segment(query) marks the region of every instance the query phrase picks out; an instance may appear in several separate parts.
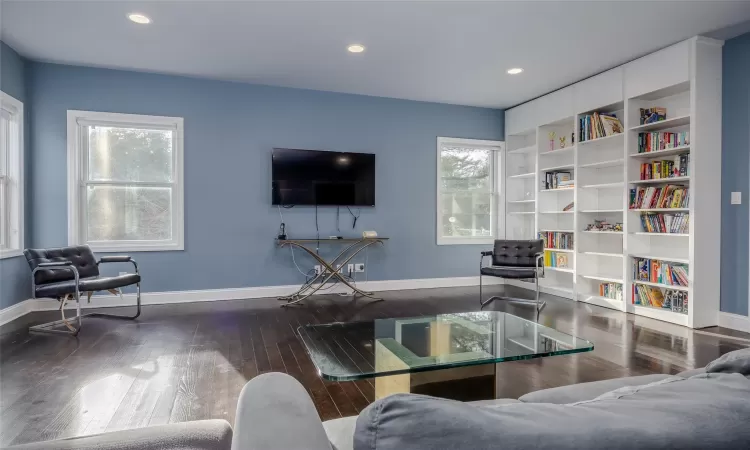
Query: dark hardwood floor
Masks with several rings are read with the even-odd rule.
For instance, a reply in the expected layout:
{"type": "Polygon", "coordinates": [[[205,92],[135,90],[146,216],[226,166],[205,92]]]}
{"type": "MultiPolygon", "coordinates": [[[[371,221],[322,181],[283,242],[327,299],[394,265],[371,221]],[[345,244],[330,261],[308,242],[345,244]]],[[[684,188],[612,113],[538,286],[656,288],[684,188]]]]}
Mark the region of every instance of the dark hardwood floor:
{"type": "MultiPolygon", "coordinates": [[[[357,414],[373,400],[374,388],[371,380],[338,383],[321,381],[294,331],[302,324],[390,317],[404,317],[435,313],[478,310],[477,287],[385,292],[386,301],[373,303],[334,295],[320,296],[296,308],[279,308],[275,298],[175,305],[147,306],[137,322],[117,321],[94,318],[86,320],[78,339],[46,335],[29,335],[24,329],[30,324],[57,319],[57,313],[34,313],[0,328],[0,446],[198,419],[221,418],[233,423],[237,397],[244,384],[258,374],[273,371],[290,373],[307,388],[323,420],[357,414]]],[[[720,329],[694,330],[546,295],[548,305],[539,319],[543,324],[594,342],[594,352],[498,364],[501,397],[516,397],[535,390],[581,382],[652,373],[673,373],[703,365],[726,352],[750,346],[750,335],[720,329]]],[[[533,319],[531,307],[496,301],[491,308],[533,319]]],[[[502,292],[501,286],[491,290],[502,292]]]]}

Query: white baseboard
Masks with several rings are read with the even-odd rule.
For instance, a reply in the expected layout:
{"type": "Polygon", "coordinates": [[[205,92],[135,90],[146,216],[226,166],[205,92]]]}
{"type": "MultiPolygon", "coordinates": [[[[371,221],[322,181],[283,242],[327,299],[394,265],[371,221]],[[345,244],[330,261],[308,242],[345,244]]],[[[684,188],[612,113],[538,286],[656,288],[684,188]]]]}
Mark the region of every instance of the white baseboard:
{"type": "Polygon", "coordinates": [[[741,315],[723,312],[719,312],[719,326],[735,330],[742,331],[750,333],[750,317],[741,315]]]}
{"type": "MultiPolygon", "coordinates": [[[[142,305],[153,305],[249,299],[276,297],[290,294],[298,289],[300,285],[284,285],[280,286],[271,286],[236,288],[183,291],[151,292],[142,292],[141,299],[142,305]]],[[[364,290],[378,292],[388,291],[454,287],[475,286],[479,284],[479,276],[471,277],[436,278],[357,282],[357,287],[364,290]]],[[[54,299],[29,299],[4,309],[0,310],[0,326],[31,312],[55,310],[59,309],[59,302],[54,299]]],[[[81,305],[82,309],[110,307],[133,306],[135,302],[135,294],[128,293],[121,297],[113,295],[94,295],[89,304],[83,296],[81,305]]],[[[340,284],[324,291],[327,293],[343,293],[351,291],[345,285],[340,284]]],[[[496,285],[503,284],[503,279],[494,279],[485,277],[483,281],[485,285],[496,285]]],[[[68,302],[65,309],[75,309],[75,302],[68,302]]]]}

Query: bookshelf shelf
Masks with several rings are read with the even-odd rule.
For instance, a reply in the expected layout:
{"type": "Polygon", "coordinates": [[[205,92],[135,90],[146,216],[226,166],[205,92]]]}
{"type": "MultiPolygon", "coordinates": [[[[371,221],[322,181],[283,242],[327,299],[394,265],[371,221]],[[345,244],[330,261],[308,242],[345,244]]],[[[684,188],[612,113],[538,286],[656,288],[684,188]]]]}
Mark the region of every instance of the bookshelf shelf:
{"type": "Polygon", "coordinates": [[[619,188],[621,189],[624,184],[624,182],[611,182],[613,183],[607,183],[595,184],[583,185],[579,187],[582,189],[606,189],[619,188]]]}
{"type": "Polygon", "coordinates": [[[591,304],[602,307],[619,310],[622,310],[624,304],[623,300],[619,300],[592,294],[584,293],[581,297],[582,302],[591,304]]]}
{"type": "Polygon", "coordinates": [[[513,212],[509,212],[506,214],[513,215],[533,215],[536,213],[532,211],[515,211],[513,212]]]}
{"type": "Polygon", "coordinates": [[[633,284],[644,285],[662,288],[675,290],[682,291],[688,291],[688,287],[684,286],[670,285],[662,283],[649,282],[645,281],[635,280],[634,279],[633,284]]]}
{"type": "Polygon", "coordinates": [[[512,150],[510,150],[506,153],[511,154],[519,154],[535,152],[536,150],[536,145],[530,145],[532,146],[528,146],[512,150]]]}
{"type": "Polygon", "coordinates": [[[573,253],[576,251],[573,249],[565,249],[549,248],[545,247],[544,250],[547,251],[560,252],[573,253]]]}
{"type": "Polygon", "coordinates": [[[621,235],[624,233],[621,231],[604,231],[586,230],[582,230],[582,233],[601,234],[610,234],[621,235]]]}
{"type": "Polygon", "coordinates": [[[674,128],[690,124],[690,115],[685,115],[649,124],[640,125],[630,128],[630,131],[637,132],[646,132],[666,130],[672,128],[674,128]]]}
{"type": "Polygon", "coordinates": [[[633,158],[649,159],[656,158],[660,158],[664,156],[685,153],[690,151],[690,145],[684,145],[686,146],[681,146],[663,150],[641,153],[631,154],[630,157],[633,158]]]}
{"type": "Polygon", "coordinates": [[[642,305],[633,304],[634,311],[636,314],[659,320],[673,323],[678,325],[687,326],[689,323],[687,314],[680,313],[665,309],[642,305]]]}
{"type": "Polygon", "coordinates": [[[649,209],[629,209],[629,211],[640,212],[689,212],[689,208],[653,208],[649,209]]]}
{"type": "Polygon", "coordinates": [[[537,200],[533,199],[528,199],[526,200],[516,200],[508,201],[508,203],[519,204],[526,204],[533,203],[537,200]]]}
{"type": "Polygon", "coordinates": [[[535,176],[535,172],[528,172],[530,173],[525,173],[513,175],[512,175],[507,178],[514,179],[532,178],[535,176]]]}
{"type": "Polygon", "coordinates": [[[637,235],[658,236],[682,237],[689,237],[689,233],[667,233],[647,232],[634,232],[636,233],[631,233],[637,235]]]}
{"type": "Polygon", "coordinates": [[[602,275],[580,275],[584,278],[593,280],[598,281],[613,283],[617,283],[621,284],[623,283],[623,279],[622,278],[618,278],[602,275]]]}
{"type": "Polygon", "coordinates": [[[665,178],[645,180],[635,180],[628,182],[631,184],[645,184],[674,183],[678,183],[676,182],[682,183],[690,181],[690,176],[681,176],[679,177],[665,178]]]}
{"type": "Polygon", "coordinates": [[[622,253],[606,252],[584,251],[585,252],[580,252],[583,254],[597,256],[615,257],[619,258],[623,258],[624,255],[622,253]]]}
{"type": "Polygon", "coordinates": [[[545,266],[543,270],[547,270],[555,272],[569,273],[573,274],[574,270],[570,268],[563,268],[557,267],[545,266]]]}
{"type": "Polygon", "coordinates": [[[596,168],[615,167],[624,164],[624,158],[615,159],[585,164],[580,166],[580,168],[596,168]]]}
{"type": "Polygon", "coordinates": [[[570,229],[553,229],[543,228],[545,229],[541,229],[540,232],[551,232],[570,233],[574,233],[574,230],[570,229]]]}
{"type": "Polygon", "coordinates": [[[685,264],[689,264],[689,260],[682,258],[676,258],[665,256],[646,255],[642,254],[630,254],[629,256],[635,258],[652,259],[670,262],[685,264]]]}
{"type": "Polygon", "coordinates": [[[604,143],[615,140],[615,139],[624,137],[624,133],[618,133],[610,136],[602,137],[603,138],[592,139],[584,141],[579,142],[578,145],[582,147],[592,147],[596,144],[604,143]]]}
{"type": "Polygon", "coordinates": [[[545,189],[540,189],[540,192],[544,192],[563,191],[570,191],[574,190],[574,187],[561,187],[563,188],[545,189]]]}
{"type": "Polygon", "coordinates": [[[569,210],[571,211],[540,211],[540,214],[571,214],[575,212],[574,210],[569,210]]]}
{"type": "Polygon", "coordinates": [[[540,172],[549,172],[566,170],[570,170],[574,169],[574,165],[572,164],[566,164],[564,165],[556,166],[544,168],[540,169],[540,172]]]}
{"type": "Polygon", "coordinates": [[[585,210],[579,211],[582,213],[620,213],[624,211],[623,209],[593,209],[591,210],[585,210]]]}
{"type": "Polygon", "coordinates": [[[544,151],[539,153],[540,156],[542,156],[554,154],[558,154],[567,152],[572,151],[576,149],[576,148],[575,144],[574,146],[567,147],[559,149],[551,150],[544,151]]]}

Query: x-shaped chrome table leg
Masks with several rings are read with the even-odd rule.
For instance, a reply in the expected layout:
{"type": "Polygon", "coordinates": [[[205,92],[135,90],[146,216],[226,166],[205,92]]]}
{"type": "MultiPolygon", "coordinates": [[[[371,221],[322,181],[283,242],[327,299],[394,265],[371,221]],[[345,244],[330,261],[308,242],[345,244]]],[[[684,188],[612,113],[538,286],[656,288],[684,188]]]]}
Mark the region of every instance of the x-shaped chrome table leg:
{"type": "Polygon", "coordinates": [[[352,289],[353,293],[368,297],[377,300],[383,300],[373,295],[375,293],[364,291],[351,284],[341,273],[341,268],[337,269],[336,266],[343,267],[362,250],[375,243],[382,243],[382,241],[375,239],[362,239],[350,245],[339,253],[330,263],[326,261],[315,252],[309,248],[297,242],[282,242],[282,246],[288,244],[303,249],[322,265],[325,269],[310,281],[305,283],[298,291],[288,296],[279,297],[280,300],[285,300],[288,302],[281,306],[286,306],[298,303],[312,295],[319,290],[329,281],[334,277],[352,289]],[[359,247],[347,257],[340,262],[338,261],[348,252],[355,247],[359,247]],[[318,280],[322,280],[317,284],[318,280]]]}

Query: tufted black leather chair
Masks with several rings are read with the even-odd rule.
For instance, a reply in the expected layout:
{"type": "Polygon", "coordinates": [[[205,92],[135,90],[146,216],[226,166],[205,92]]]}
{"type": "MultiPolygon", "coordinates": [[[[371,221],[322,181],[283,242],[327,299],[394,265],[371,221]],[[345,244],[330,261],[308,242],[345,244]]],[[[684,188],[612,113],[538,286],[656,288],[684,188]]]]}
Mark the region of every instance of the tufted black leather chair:
{"type": "Polygon", "coordinates": [[[62,320],[31,327],[31,331],[77,335],[81,327],[82,320],[80,296],[82,292],[92,293],[98,291],[107,291],[114,292],[125,286],[136,285],[137,293],[136,299],[137,311],[135,316],[125,316],[96,313],[84,315],[123,319],[136,319],[140,314],[140,276],[137,265],[130,256],[104,256],[98,262],[89,246],[79,246],[45,249],[25,249],[24,254],[32,271],[32,294],[33,298],[44,297],[56,298],[61,301],[62,320]],[[136,272],[110,277],[100,276],[99,263],[132,263],[136,272]],[[69,296],[73,296],[77,305],[77,316],[71,319],[79,323],[75,328],[64,315],[64,304],[69,296]],[[53,329],[61,324],[67,327],[67,332],[53,329]]]}
{"type": "Polygon", "coordinates": [[[543,255],[544,249],[542,240],[495,240],[493,251],[481,251],[480,268],[480,303],[482,307],[495,300],[504,300],[534,304],[538,314],[547,302],[539,302],[539,288],[538,279],[544,276],[543,255]],[[489,276],[512,279],[527,280],[534,280],[536,287],[536,299],[532,300],[508,297],[493,296],[486,300],[482,298],[482,276],[489,276]],[[491,256],[492,266],[484,266],[485,256],[491,256]]]}

